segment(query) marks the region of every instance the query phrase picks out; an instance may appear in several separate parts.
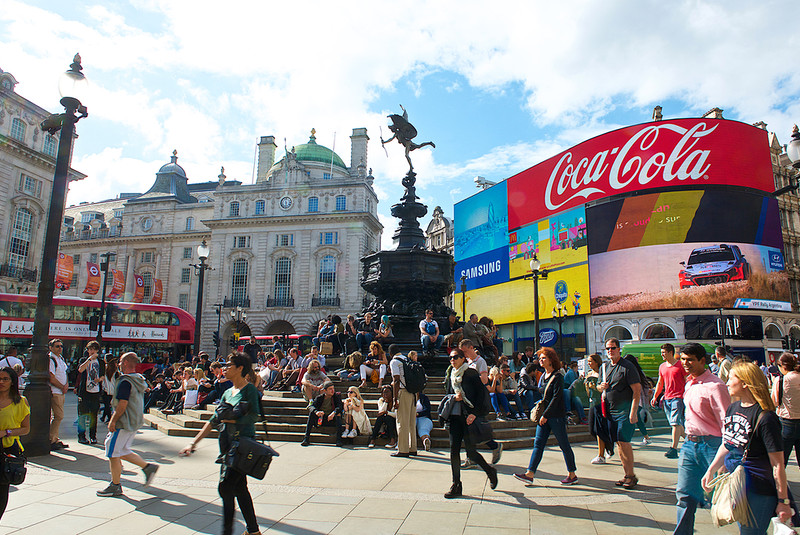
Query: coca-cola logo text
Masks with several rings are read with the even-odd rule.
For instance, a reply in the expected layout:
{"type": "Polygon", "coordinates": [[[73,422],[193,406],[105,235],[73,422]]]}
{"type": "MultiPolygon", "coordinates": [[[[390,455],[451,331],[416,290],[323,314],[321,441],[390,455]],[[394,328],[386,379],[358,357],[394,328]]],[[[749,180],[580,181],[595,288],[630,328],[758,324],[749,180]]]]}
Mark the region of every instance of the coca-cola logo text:
{"type": "Polygon", "coordinates": [[[615,147],[597,152],[591,157],[587,156],[574,163],[572,151],[565,152],[556,163],[550,175],[545,190],[545,207],[553,212],[576,198],[588,199],[595,195],[607,196],[625,188],[634,181],[642,187],[659,178],[667,185],[674,181],[695,181],[708,178],[710,149],[703,146],[701,140],[715,131],[719,125],[708,126],[705,122],[698,122],[688,129],[673,123],[648,124],[632,135],[622,147],[615,147]],[[671,147],[666,144],[674,137],[679,136],[671,147]]]}

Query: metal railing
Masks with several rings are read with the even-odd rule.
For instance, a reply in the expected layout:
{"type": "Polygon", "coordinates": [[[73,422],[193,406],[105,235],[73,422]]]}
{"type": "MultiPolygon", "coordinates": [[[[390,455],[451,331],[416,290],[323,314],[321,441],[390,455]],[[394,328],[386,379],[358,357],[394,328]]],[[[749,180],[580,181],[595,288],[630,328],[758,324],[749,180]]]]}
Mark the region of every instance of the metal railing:
{"type": "Polygon", "coordinates": [[[223,301],[223,308],[230,308],[238,306],[244,308],[250,308],[250,301],[249,297],[239,298],[230,298],[226,297],[223,301]]]}
{"type": "Polygon", "coordinates": [[[338,295],[334,297],[320,297],[312,296],[311,307],[319,307],[323,306],[330,307],[340,307],[340,299],[338,295]]]}
{"type": "Polygon", "coordinates": [[[266,308],[277,307],[294,307],[294,297],[282,298],[272,298],[268,296],[266,303],[266,308]]]}
{"type": "Polygon", "coordinates": [[[38,278],[38,270],[33,270],[10,265],[11,264],[0,265],[0,276],[15,278],[24,281],[37,282],[38,278]]]}

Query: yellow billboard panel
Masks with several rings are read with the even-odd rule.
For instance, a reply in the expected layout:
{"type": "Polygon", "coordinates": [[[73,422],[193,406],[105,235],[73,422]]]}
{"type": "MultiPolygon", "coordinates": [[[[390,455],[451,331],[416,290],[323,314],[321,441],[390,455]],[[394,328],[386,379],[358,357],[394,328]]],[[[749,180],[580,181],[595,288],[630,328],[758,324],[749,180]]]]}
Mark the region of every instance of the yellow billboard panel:
{"type": "MultiPolygon", "coordinates": [[[[487,316],[493,319],[496,324],[504,324],[530,321],[534,321],[534,283],[532,279],[519,279],[509,282],[481,288],[467,292],[467,315],[474,313],[480,317],[487,316]]],[[[552,318],[552,310],[559,302],[567,308],[569,315],[590,313],[588,271],[588,263],[551,272],[546,280],[539,279],[539,311],[540,319],[552,318]]]]}

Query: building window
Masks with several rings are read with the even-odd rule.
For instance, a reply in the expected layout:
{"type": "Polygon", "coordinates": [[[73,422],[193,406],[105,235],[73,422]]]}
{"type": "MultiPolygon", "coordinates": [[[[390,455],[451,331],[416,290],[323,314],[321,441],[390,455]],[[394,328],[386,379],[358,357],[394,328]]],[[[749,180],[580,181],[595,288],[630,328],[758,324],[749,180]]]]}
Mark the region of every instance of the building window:
{"type": "Polygon", "coordinates": [[[320,234],[320,245],[333,245],[338,244],[338,232],[325,232],[320,234]]]}
{"type": "Polygon", "coordinates": [[[56,157],[57,149],[57,140],[54,136],[50,135],[46,135],[43,142],[43,147],[42,152],[47,155],[52,157],[56,157]]]}
{"type": "Polygon", "coordinates": [[[80,263],[81,256],[80,254],[76,254],[74,255],[73,256],[73,265],[79,265],[80,263]]]}
{"type": "Polygon", "coordinates": [[[275,292],[277,302],[284,302],[291,298],[291,259],[283,257],[276,260],[275,271],[275,292]]]}
{"type": "Polygon", "coordinates": [[[234,236],[234,240],[233,245],[234,248],[245,248],[250,247],[250,236],[234,236]]]}
{"type": "Polygon", "coordinates": [[[144,299],[148,300],[151,298],[153,289],[153,277],[152,273],[148,272],[144,272],[142,275],[143,283],[143,287],[144,299]]]}
{"type": "Polygon", "coordinates": [[[189,231],[194,230],[194,218],[192,217],[187,217],[185,230],[189,231]]]}
{"type": "Polygon", "coordinates": [[[189,303],[189,294],[185,293],[183,293],[179,295],[178,306],[180,308],[188,311],[189,303]]]}
{"type": "Polygon", "coordinates": [[[181,273],[181,283],[188,283],[190,282],[191,272],[191,268],[182,268],[181,273]]]}
{"type": "Polygon", "coordinates": [[[229,212],[229,217],[238,217],[239,215],[239,203],[238,201],[234,201],[230,203],[229,212]]]}
{"type": "Polygon", "coordinates": [[[118,219],[123,217],[124,209],[125,208],[117,208],[113,210],[113,217],[118,219]]]}
{"type": "Polygon", "coordinates": [[[32,234],[32,223],[33,217],[31,212],[23,208],[19,208],[16,212],[12,229],[10,247],[9,264],[13,267],[25,267],[29,252],[32,234]]]}
{"type": "Polygon", "coordinates": [[[25,135],[26,127],[23,121],[18,118],[13,118],[11,125],[11,129],[10,133],[11,137],[19,141],[24,142],[25,140],[25,135]]]}
{"type": "Polygon", "coordinates": [[[192,257],[192,248],[190,247],[184,247],[183,250],[183,259],[191,259],[192,257]]]}
{"type": "Polygon", "coordinates": [[[633,337],[629,330],[627,328],[620,326],[612,326],[606,333],[603,340],[607,340],[610,338],[616,338],[621,341],[626,340],[631,340],[633,337]]]}
{"type": "Polygon", "coordinates": [[[35,197],[40,197],[41,193],[41,182],[34,178],[23,174],[20,178],[20,188],[22,192],[35,197]]]}
{"type": "Polygon", "coordinates": [[[323,178],[324,180],[328,180],[332,179],[332,177],[331,173],[323,173],[323,178]]]}
{"type": "Polygon", "coordinates": [[[73,273],[71,281],[71,286],[73,289],[77,288],[78,284],[78,273],[73,273]]]}
{"type": "Polygon", "coordinates": [[[276,236],[276,246],[288,247],[293,246],[293,234],[280,234],[276,236]]]}
{"type": "Polygon", "coordinates": [[[98,261],[98,253],[91,253],[90,256],[90,262],[96,264],[98,261]]]}
{"type": "Polygon", "coordinates": [[[235,303],[236,302],[247,298],[247,288],[248,262],[244,259],[239,259],[233,262],[233,267],[231,289],[231,296],[235,303]]]}
{"type": "Polygon", "coordinates": [[[255,203],[255,215],[263,215],[265,212],[265,201],[263,200],[257,200],[255,203]]]}
{"type": "Polygon", "coordinates": [[[145,252],[142,252],[141,259],[141,263],[152,263],[153,261],[153,253],[149,251],[145,252]]]}
{"type": "Polygon", "coordinates": [[[327,255],[322,258],[320,265],[319,284],[319,296],[323,299],[332,299],[336,297],[336,260],[332,255],[327,255]]]}
{"type": "Polygon", "coordinates": [[[319,199],[316,197],[310,197],[308,200],[308,212],[318,212],[319,210],[319,199]]]}
{"type": "Polygon", "coordinates": [[[674,331],[667,325],[656,323],[648,326],[644,331],[640,339],[672,339],[676,338],[674,331]]]}
{"type": "Polygon", "coordinates": [[[335,197],[335,210],[338,211],[345,211],[346,209],[346,196],[342,195],[340,195],[335,197]]]}

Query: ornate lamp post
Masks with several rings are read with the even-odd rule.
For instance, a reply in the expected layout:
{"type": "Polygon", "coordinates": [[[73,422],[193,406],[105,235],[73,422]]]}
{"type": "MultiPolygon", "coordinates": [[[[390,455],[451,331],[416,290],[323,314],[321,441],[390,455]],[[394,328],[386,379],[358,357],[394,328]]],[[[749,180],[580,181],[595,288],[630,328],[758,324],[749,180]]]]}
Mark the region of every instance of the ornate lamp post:
{"type": "Polygon", "coordinates": [[[197,252],[200,263],[191,265],[199,272],[198,283],[198,292],[195,319],[196,323],[195,326],[194,341],[195,345],[194,350],[194,355],[198,355],[200,350],[201,325],[202,315],[203,290],[204,282],[204,272],[211,267],[205,263],[209,256],[210,250],[204,238],[202,242],[197,248],[197,252]]]}
{"type": "Polygon", "coordinates": [[[466,314],[466,310],[465,306],[466,300],[466,288],[467,290],[466,281],[466,276],[462,275],[460,279],[461,283],[460,288],[462,300],[462,321],[467,321],[466,314]]]}
{"type": "Polygon", "coordinates": [[[230,313],[232,318],[235,322],[236,330],[236,339],[237,343],[240,333],[240,323],[245,322],[247,318],[247,314],[245,310],[240,306],[236,306],[230,313]]]}
{"type": "Polygon", "coordinates": [[[563,322],[567,319],[568,311],[566,305],[559,303],[553,308],[553,318],[557,321],[559,328],[559,346],[560,358],[564,361],[566,361],[564,353],[563,340],[563,335],[562,328],[563,322]]]}
{"type": "Polygon", "coordinates": [[[535,253],[530,262],[531,276],[534,282],[534,339],[535,337],[534,346],[535,350],[538,350],[540,345],[539,336],[539,301],[538,284],[539,278],[544,280],[547,279],[548,271],[545,269],[541,269],[541,263],[535,253]]]}
{"type": "MultiPolygon", "coordinates": [[[[794,125],[790,142],[787,145],[786,152],[787,156],[796,172],[800,170],[800,132],[797,125],[794,125]]],[[[791,192],[796,192],[800,186],[798,184],[797,174],[793,177],[789,177],[789,184],[773,192],[775,197],[791,192]]]]}
{"type": "Polygon", "coordinates": [[[26,455],[33,456],[50,454],[49,429],[51,398],[49,374],[48,342],[50,326],[50,320],[53,316],[53,295],[55,287],[55,274],[71,156],[72,143],[76,123],[88,115],[87,109],[81,102],[80,98],[84,98],[87,83],[82,71],[80,54],[76,54],[70,67],[59,80],[59,92],[62,98],[60,102],[65,108],[65,113],[51,115],[41,123],[41,129],[52,134],[61,130],[59,141],[42,257],[42,264],[34,323],[34,329],[30,354],[30,371],[25,393],[31,408],[31,430],[25,441],[26,455]]]}

